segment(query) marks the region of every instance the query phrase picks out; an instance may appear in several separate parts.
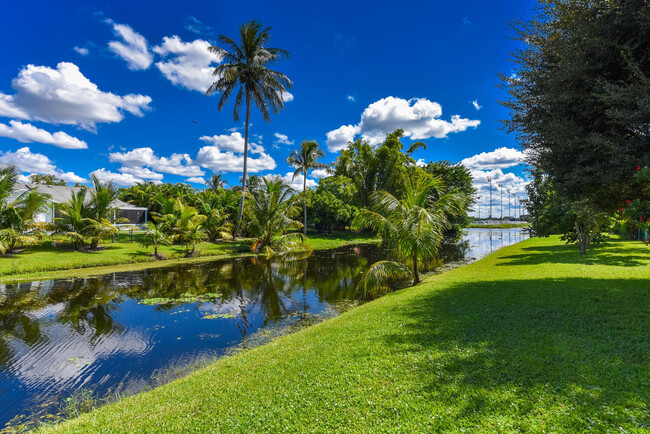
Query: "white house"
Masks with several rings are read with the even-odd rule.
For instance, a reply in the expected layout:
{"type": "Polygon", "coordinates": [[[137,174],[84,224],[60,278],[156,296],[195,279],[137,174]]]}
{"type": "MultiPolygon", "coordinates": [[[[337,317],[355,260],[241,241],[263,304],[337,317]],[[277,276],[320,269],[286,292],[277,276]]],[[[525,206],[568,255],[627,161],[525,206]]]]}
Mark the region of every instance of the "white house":
{"type": "MultiPolygon", "coordinates": [[[[85,187],[77,187],[50,185],[34,184],[27,184],[17,183],[15,189],[15,195],[25,192],[36,191],[49,196],[49,203],[47,211],[36,214],[34,218],[34,222],[51,222],[56,214],[56,208],[57,204],[68,202],[71,198],[73,194],[85,187]]],[[[148,220],[148,212],[147,208],[136,206],[116,199],[111,205],[114,209],[114,217],[122,217],[128,219],[130,224],[146,224],[148,220]]],[[[92,188],[88,188],[88,200],[90,200],[92,188]]]]}

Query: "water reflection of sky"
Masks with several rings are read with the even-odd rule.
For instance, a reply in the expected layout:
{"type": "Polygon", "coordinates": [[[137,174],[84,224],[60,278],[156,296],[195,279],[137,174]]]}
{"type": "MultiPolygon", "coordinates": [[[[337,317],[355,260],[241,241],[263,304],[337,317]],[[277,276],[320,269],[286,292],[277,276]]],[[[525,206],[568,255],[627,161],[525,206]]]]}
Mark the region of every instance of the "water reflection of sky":
{"type": "MultiPolygon", "coordinates": [[[[374,261],[386,258],[387,252],[376,246],[352,246],[331,251],[317,252],[308,259],[284,262],[244,258],[194,265],[111,274],[96,278],[34,282],[0,286],[0,423],[4,424],[17,414],[26,413],[48,399],[60,399],[81,388],[89,388],[101,395],[117,389],[136,390],[147,385],[150,378],[170,366],[184,366],[202,358],[212,358],[226,353],[230,348],[258,343],[272,331],[278,331],[302,321],[307,322],[336,314],[352,300],[357,300],[356,281],[374,261]],[[151,298],[179,298],[185,294],[196,295],[220,293],[217,298],[172,305],[142,305],[140,301],[151,298]],[[203,319],[208,314],[223,314],[227,318],[203,319]]],[[[519,230],[486,230],[469,229],[461,241],[446,245],[441,252],[448,261],[479,258],[503,246],[520,241],[524,237],[519,230]]]]}

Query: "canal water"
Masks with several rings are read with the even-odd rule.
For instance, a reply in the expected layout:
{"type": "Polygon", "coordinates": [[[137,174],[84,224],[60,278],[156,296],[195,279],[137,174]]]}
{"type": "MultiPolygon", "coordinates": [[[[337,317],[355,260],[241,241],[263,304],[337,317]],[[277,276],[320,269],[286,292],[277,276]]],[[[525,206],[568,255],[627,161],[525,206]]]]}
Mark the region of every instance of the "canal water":
{"type": "MultiPolygon", "coordinates": [[[[338,314],[362,302],[355,288],[358,280],[371,264],[389,256],[387,251],[376,245],[363,245],[316,252],[308,258],[296,260],[242,258],[163,268],[117,273],[90,278],[49,280],[0,286],[0,429],[8,423],[58,412],[69,397],[90,390],[96,397],[116,396],[135,392],[163,383],[186,373],[198,364],[266,342],[275,337],[338,314]]],[[[440,252],[445,265],[463,263],[478,259],[502,247],[524,240],[529,235],[518,229],[469,229],[460,240],[445,243],[440,252]]],[[[438,260],[427,268],[442,265],[438,260]]]]}

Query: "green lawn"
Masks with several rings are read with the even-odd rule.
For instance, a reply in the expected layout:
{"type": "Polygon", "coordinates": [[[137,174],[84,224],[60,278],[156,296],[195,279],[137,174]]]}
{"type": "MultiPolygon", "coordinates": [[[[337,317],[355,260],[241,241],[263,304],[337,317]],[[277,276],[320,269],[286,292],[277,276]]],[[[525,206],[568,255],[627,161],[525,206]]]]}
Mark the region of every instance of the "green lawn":
{"type": "Polygon", "coordinates": [[[599,431],[648,431],[650,425],[650,250],[641,243],[616,241],[580,257],[575,247],[563,245],[556,236],[549,239],[531,239],[503,249],[478,262],[427,279],[425,283],[381,298],[337,317],[236,356],[225,358],[210,366],[160,388],[118,402],[51,429],[57,432],[147,432],[356,431],[361,432],[394,431],[408,432],[599,431]]]}
{"type": "MultiPolygon", "coordinates": [[[[128,235],[120,235],[114,243],[108,242],[101,245],[102,250],[90,252],[79,252],[66,247],[51,247],[49,241],[38,247],[29,247],[19,253],[0,257],[0,283],[6,283],[42,279],[76,277],[137,269],[142,268],[166,266],[183,263],[204,261],[226,256],[240,256],[249,254],[250,240],[241,240],[234,242],[203,243],[197,247],[200,258],[185,258],[186,247],[182,246],[161,246],[158,251],[167,255],[171,260],[155,261],[149,256],[153,249],[140,247],[137,242],[142,235],[136,233],[132,244],[128,235]]],[[[375,242],[376,238],[368,235],[345,232],[337,232],[330,236],[314,234],[309,236],[309,244],[315,249],[319,250],[335,248],[343,245],[375,242]]]]}

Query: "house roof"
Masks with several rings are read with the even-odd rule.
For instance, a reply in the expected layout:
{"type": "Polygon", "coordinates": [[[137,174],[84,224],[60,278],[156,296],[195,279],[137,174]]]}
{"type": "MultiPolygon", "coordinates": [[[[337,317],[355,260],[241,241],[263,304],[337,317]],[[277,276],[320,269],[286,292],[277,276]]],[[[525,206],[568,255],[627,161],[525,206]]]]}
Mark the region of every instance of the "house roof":
{"type": "MultiPolygon", "coordinates": [[[[36,191],[50,196],[50,201],[54,203],[63,203],[69,201],[73,193],[76,193],[85,187],[75,187],[51,185],[17,183],[15,189],[17,191],[36,191]]],[[[138,206],[116,199],[111,203],[111,207],[119,209],[141,210],[145,210],[148,208],[138,206]]],[[[86,187],[89,193],[95,189],[86,187]]],[[[87,196],[90,201],[90,194],[87,196]]]]}

